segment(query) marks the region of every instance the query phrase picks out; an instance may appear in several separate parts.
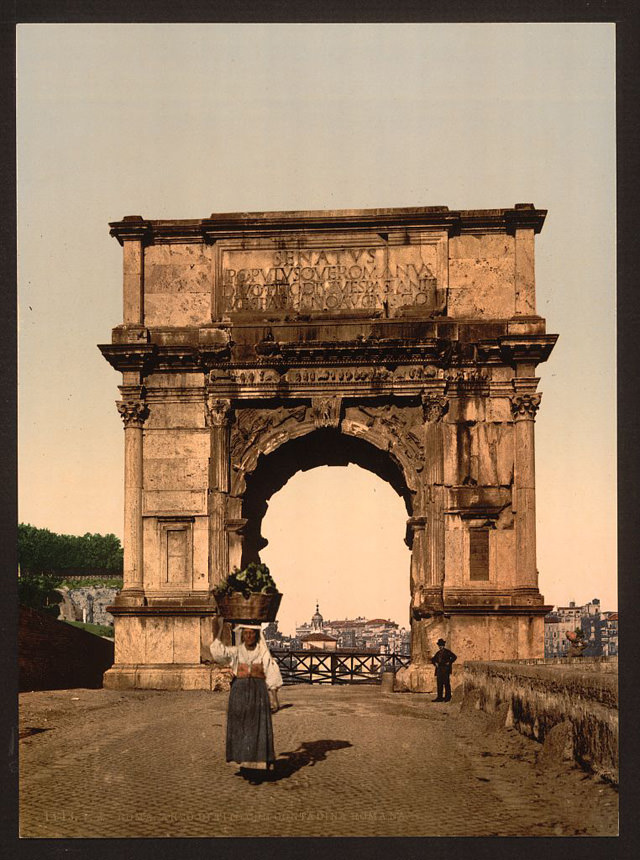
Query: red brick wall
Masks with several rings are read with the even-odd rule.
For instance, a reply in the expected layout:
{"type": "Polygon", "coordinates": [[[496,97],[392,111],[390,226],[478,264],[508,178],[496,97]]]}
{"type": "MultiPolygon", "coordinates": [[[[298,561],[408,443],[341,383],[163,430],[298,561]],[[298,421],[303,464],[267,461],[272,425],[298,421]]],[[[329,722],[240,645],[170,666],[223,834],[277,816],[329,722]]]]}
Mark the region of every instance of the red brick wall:
{"type": "Polygon", "coordinates": [[[18,637],[19,673],[19,688],[21,692],[34,690],[67,689],[78,687],[102,687],[102,674],[114,663],[114,646],[112,642],[55,619],[46,613],[20,606],[18,637]]]}

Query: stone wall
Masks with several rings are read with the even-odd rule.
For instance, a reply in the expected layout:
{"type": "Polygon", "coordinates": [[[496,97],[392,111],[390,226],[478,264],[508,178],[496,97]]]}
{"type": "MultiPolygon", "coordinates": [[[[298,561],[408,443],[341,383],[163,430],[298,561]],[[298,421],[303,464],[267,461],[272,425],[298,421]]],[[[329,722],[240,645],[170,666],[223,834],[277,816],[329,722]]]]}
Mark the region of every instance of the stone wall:
{"type": "Polygon", "coordinates": [[[66,689],[81,687],[101,688],[103,673],[112,665],[114,657],[114,646],[112,642],[63,622],[54,619],[48,614],[20,606],[18,637],[19,669],[19,688],[21,692],[37,690],[66,689]]]}
{"type": "Polygon", "coordinates": [[[493,714],[504,726],[510,726],[544,744],[546,752],[554,748],[565,759],[574,759],[587,768],[614,783],[618,782],[618,691],[617,658],[561,658],[549,660],[527,660],[496,662],[466,662],[464,669],[464,704],[468,707],[474,706],[493,714]]]}
{"type": "Polygon", "coordinates": [[[56,590],[62,595],[63,599],[60,605],[60,612],[59,619],[84,622],[107,626],[113,626],[113,616],[107,611],[106,607],[112,605],[120,589],[112,587],[99,586],[73,588],[63,587],[56,590]]]}

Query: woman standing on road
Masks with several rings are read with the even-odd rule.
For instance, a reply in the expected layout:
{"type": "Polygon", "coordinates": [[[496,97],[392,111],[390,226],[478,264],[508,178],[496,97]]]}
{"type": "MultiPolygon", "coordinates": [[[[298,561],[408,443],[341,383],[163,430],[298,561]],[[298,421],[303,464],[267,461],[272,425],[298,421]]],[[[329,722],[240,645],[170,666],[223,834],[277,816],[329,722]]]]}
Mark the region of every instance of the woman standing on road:
{"type": "Polygon", "coordinates": [[[240,635],[240,644],[226,647],[220,640],[224,623],[219,617],[216,637],[210,647],[213,660],[218,664],[230,666],[234,676],[232,681],[227,712],[226,761],[239,763],[242,774],[252,782],[260,782],[275,761],[271,715],[270,698],[277,704],[277,691],[283,682],[278,665],[271,655],[264,639],[260,625],[238,624],[234,632],[240,635]]]}

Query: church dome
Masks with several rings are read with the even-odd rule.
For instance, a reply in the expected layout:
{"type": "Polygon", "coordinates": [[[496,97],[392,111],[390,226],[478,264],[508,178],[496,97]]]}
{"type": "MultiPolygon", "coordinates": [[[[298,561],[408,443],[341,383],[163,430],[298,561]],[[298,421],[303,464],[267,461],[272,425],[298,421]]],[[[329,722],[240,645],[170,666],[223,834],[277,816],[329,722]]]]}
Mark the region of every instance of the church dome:
{"type": "Polygon", "coordinates": [[[312,629],[317,630],[322,629],[323,623],[323,617],[319,611],[319,606],[317,602],[316,607],[316,611],[312,617],[311,621],[312,629]]]}

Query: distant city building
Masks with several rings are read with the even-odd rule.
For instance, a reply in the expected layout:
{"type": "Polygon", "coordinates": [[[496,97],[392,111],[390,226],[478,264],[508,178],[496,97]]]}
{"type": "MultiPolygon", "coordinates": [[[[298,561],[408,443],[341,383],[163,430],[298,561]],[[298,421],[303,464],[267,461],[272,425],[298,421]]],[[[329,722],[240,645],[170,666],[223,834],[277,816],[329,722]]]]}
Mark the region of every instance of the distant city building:
{"type": "Polygon", "coordinates": [[[601,628],[601,640],[603,656],[618,656],[618,612],[608,612],[603,614],[603,622],[601,628]]]}
{"type": "Polygon", "coordinates": [[[376,618],[368,620],[363,617],[348,619],[325,621],[319,609],[319,603],[316,603],[316,610],[309,623],[304,623],[296,627],[295,639],[299,641],[304,649],[314,647],[347,650],[369,650],[375,653],[386,653],[409,654],[410,642],[410,631],[400,627],[396,622],[382,618],[376,618]],[[326,638],[312,638],[321,634],[326,638]],[[335,641],[335,646],[327,643],[335,641]]]}
{"type": "Polygon", "coordinates": [[[302,650],[328,650],[335,651],[338,646],[338,639],[323,632],[315,632],[301,638],[302,650]]]}
{"type": "Polygon", "coordinates": [[[566,634],[570,632],[581,631],[586,645],[583,656],[614,656],[618,654],[618,612],[602,612],[599,599],[595,598],[584,606],[577,606],[573,601],[567,606],[559,606],[545,617],[544,648],[545,657],[562,657],[567,656],[570,644],[566,634]]]}

